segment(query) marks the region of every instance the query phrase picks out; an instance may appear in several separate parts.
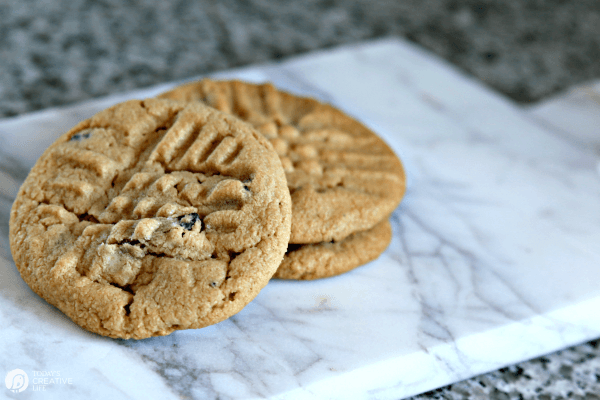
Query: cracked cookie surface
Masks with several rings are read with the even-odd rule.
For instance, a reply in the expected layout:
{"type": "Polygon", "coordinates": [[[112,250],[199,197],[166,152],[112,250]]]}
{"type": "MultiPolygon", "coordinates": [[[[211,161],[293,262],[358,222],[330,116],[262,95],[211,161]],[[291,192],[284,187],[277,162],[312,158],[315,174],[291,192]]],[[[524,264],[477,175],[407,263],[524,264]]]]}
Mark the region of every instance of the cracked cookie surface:
{"type": "Polygon", "coordinates": [[[284,259],[273,278],[299,280],[311,280],[330,277],[342,274],[378,258],[380,254],[384,252],[391,240],[392,235],[391,226],[387,219],[368,230],[355,233],[338,242],[327,242],[314,244],[290,245],[284,259]]]}
{"type": "Polygon", "coordinates": [[[254,84],[238,81],[214,81],[206,79],[178,87],[158,97],[184,101],[200,101],[250,123],[268,138],[281,158],[292,199],[292,230],[290,242],[296,244],[327,242],[332,240],[339,241],[353,233],[370,229],[389,215],[401,201],[405,190],[405,177],[402,163],[382,139],[359,122],[331,106],[312,99],[292,95],[278,90],[271,84],[254,84]]]}
{"type": "Polygon", "coordinates": [[[149,99],[118,104],[77,125],[51,145],[36,163],[21,188],[11,211],[10,228],[11,251],[22,277],[33,290],[87,330],[110,337],[136,339],[168,334],[177,329],[199,328],[219,322],[238,312],[259,293],[275,272],[287,248],[291,222],[291,201],[281,163],[271,144],[246,123],[199,103],[186,103],[162,99],[149,99]]]}

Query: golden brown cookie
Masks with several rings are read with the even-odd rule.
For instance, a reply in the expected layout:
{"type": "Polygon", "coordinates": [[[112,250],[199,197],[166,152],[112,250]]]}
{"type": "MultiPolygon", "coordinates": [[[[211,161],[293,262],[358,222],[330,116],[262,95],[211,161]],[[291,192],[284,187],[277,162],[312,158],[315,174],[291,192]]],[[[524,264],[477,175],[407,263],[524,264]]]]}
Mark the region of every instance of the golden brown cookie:
{"type": "Polygon", "coordinates": [[[386,219],[367,231],[358,232],[351,235],[339,242],[329,242],[316,244],[290,245],[282,263],[273,278],[301,280],[310,280],[329,277],[344,273],[375,259],[387,248],[391,240],[392,233],[390,222],[386,219]]]}
{"type": "Polygon", "coordinates": [[[275,272],[287,248],[291,222],[291,201],[281,164],[270,143],[246,123],[199,103],[191,104],[162,99],[149,99],[118,104],[77,125],[48,148],[34,166],[21,188],[11,211],[10,240],[13,257],[23,278],[33,290],[87,330],[111,337],[136,339],[168,334],[178,329],[199,328],[219,322],[238,312],[259,293],[275,272]]]}
{"type": "Polygon", "coordinates": [[[280,156],[285,171],[292,199],[292,230],[290,243],[300,244],[339,241],[353,233],[369,229],[388,216],[397,206],[403,197],[405,189],[405,176],[401,162],[383,140],[362,124],[333,107],[309,98],[298,97],[278,90],[271,84],[258,85],[236,81],[218,81],[205,80],[181,86],[158,97],[187,101],[201,101],[224,112],[232,114],[252,124],[269,139],[280,156]]]}

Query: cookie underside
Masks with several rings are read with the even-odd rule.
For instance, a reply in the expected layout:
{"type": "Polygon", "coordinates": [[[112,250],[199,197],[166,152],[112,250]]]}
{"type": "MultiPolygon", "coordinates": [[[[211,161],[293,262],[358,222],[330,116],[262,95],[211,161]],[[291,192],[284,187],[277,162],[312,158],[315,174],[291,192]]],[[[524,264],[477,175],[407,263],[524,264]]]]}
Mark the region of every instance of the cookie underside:
{"type": "Polygon", "coordinates": [[[294,245],[290,246],[282,262],[273,278],[297,280],[310,280],[330,277],[342,274],[377,258],[388,247],[392,235],[390,222],[386,219],[367,231],[358,232],[351,235],[339,242],[329,242],[316,244],[294,245]]]}

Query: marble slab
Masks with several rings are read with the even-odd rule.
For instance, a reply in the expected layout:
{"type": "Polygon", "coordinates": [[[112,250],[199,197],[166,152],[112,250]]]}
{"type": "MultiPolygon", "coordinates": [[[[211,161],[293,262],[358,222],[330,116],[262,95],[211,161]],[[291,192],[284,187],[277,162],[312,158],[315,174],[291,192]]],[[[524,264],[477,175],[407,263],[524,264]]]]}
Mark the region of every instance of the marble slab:
{"type": "MultiPolygon", "coordinates": [[[[567,91],[530,107],[523,108],[531,118],[541,124],[548,130],[571,141],[583,149],[600,154],[600,81],[594,81],[574,87],[567,91]]],[[[600,174],[600,161],[596,167],[600,174]]]]}
{"type": "Polygon", "coordinates": [[[600,180],[595,153],[566,135],[560,136],[543,127],[528,113],[423,50],[401,40],[389,39],[310,54],[284,62],[214,74],[220,78],[236,77],[252,81],[270,81],[287,90],[331,102],[372,127],[385,138],[406,163],[409,187],[404,201],[391,217],[394,234],[390,248],[377,260],[339,277],[311,282],[272,281],[249,306],[227,321],[199,330],[175,332],[169,336],[138,341],[113,340],[86,332],[36,295],[23,283],[12,261],[6,240],[9,207],[28,170],[49,143],[78,121],[119,100],[154,95],[173,84],[0,121],[0,373],[19,368],[29,375],[29,387],[23,393],[0,392],[7,397],[66,399],[72,398],[249,399],[400,399],[600,336],[600,206],[600,180]],[[71,381],[43,385],[43,375],[54,372],[71,381]]]}

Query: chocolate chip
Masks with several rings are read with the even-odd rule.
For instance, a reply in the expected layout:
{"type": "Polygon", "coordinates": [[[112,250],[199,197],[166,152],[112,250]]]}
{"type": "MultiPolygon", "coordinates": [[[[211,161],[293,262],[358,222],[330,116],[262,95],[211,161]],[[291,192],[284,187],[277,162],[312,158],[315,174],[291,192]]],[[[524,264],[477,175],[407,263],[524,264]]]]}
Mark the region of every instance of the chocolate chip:
{"type": "Polygon", "coordinates": [[[178,219],[180,226],[189,231],[192,229],[196,222],[200,220],[200,216],[196,213],[192,213],[179,217],[178,218],[178,219]]]}
{"type": "Polygon", "coordinates": [[[78,141],[89,138],[91,134],[91,130],[89,129],[88,129],[77,133],[70,138],[69,140],[72,141],[78,141]]]}
{"type": "Polygon", "coordinates": [[[251,191],[250,187],[248,185],[252,182],[253,178],[253,175],[251,175],[242,180],[243,186],[244,189],[249,192],[251,191]]]}

